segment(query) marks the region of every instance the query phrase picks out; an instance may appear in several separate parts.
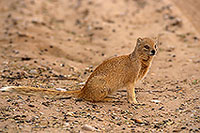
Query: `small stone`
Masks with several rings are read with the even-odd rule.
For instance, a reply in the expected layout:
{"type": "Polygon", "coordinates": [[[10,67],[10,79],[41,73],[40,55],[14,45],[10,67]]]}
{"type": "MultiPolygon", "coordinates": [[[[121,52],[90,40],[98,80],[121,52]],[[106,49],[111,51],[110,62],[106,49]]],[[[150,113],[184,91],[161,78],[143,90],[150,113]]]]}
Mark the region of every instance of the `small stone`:
{"type": "Polygon", "coordinates": [[[57,91],[66,91],[66,89],[60,88],[56,88],[57,91]]]}
{"type": "Polygon", "coordinates": [[[27,106],[32,107],[36,107],[34,105],[30,104],[27,106]]]}
{"type": "Polygon", "coordinates": [[[19,54],[19,51],[17,50],[13,50],[13,53],[18,54],[19,54]]]}
{"type": "Polygon", "coordinates": [[[161,101],[157,100],[151,100],[151,102],[158,103],[162,102],[161,101]]]}
{"type": "Polygon", "coordinates": [[[73,112],[69,112],[65,115],[70,116],[74,116],[74,113],[73,112]]]}
{"type": "Polygon", "coordinates": [[[8,98],[7,102],[11,102],[13,100],[9,99],[8,98]]]}
{"type": "Polygon", "coordinates": [[[16,115],[12,118],[15,120],[19,120],[20,116],[21,115],[16,115]]]}
{"type": "Polygon", "coordinates": [[[173,121],[169,121],[165,124],[170,125],[174,124],[174,122],[173,121]]]}
{"type": "Polygon", "coordinates": [[[187,128],[185,127],[181,127],[182,130],[187,128]]]}
{"type": "Polygon", "coordinates": [[[95,131],[96,129],[90,125],[86,124],[82,126],[82,129],[88,131],[95,131]]]}
{"type": "Polygon", "coordinates": [[[70,124],[66,122],[65,125],[66,127],[70,126],[70,124]]]}
{"type": "Polygon", "coordinates": [[[80,82],[79,85],[85,85],[85,82],[80,82]]]}
{"type": "Polygon", "coordinates": [[[32,59],[33,58],[27,57],[23,57],[22,56],[21,61],[28,61],[32,59]]]}
{"type": "Polygon", "coordinates": [[[60,64],[61,67],[64,67],[66,65],[64,64],[60,64]]]}
{"type": "Polygon", "coordinates": [[[158,109],[159,110],[161,110],[165,108],[163,106],[158,109]]]}
{"type": "Polygon", "coordinates": [[[140,119],[131,119],[137,123],[141,124],[145,123],[140,119]]]}
{"type": "Polygon", "coordinates": [[[37,74],[38,73],[37,70],[30,70],[29,73],[32,74],[37,74]]]}

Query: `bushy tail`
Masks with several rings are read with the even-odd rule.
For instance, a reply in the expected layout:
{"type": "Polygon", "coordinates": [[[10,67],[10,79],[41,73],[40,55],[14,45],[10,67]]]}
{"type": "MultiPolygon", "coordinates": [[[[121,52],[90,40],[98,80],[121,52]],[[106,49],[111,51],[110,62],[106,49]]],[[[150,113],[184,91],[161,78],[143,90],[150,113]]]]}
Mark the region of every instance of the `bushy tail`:
{"type": "Polygon", "coordinates": [[[80,90],[68,91],[62,91],[47,89],[43,88],[39,88],[26,86],[7,86],[9,87],[4,87],[0,89],[0,91],[5,92],[15,92],[20,94],[29,95],[36,95],[44,97],[55,98],[64,98],[70,95],[77,96],[81,93],[81,88],[80,90]]]}

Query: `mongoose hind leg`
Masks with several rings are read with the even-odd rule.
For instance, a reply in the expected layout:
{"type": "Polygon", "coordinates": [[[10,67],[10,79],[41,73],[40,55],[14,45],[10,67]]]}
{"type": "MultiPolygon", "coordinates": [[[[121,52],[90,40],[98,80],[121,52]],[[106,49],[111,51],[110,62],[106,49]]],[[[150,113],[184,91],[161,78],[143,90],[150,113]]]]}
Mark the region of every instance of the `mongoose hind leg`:
{"type": "Polygon", "coordinates": [[[113,102],[118,98],[108,96],[104,98],[102,102],[113,102]]]}
{"type": "Polygon", "coordinates": [[[128,101],[129,103],[138,104],[137,99],[136,101],[135,90],[134,85],[136,84],[133,83],[131,83],[127,85],[127,89],[128,101]]]}
{"type": "Polygon", "coordinates": [[[83,91],[84,96],[83,94],[82,97],[82,98],[86,100],[96,102],[100,102],[104,100],[106,96],[107,97],[109,94],[109,90],[106,86],[106,82],[104,78],[100,76],[95,76],[97,77],[94,77],[91,79],[89,81],[86,85],[84,90],[83,91]]]}
{"type": "Polygon", "coordinates": [[[95,89],[95,90],[89,92],[87,96],[85,97],[86,101],[88,99],[90,101],[96,102],[100,102],[104,101],[104,100],[107,96],[108,95],[108,91],[101,88],[96,89],[98,88],[95,89]]]}

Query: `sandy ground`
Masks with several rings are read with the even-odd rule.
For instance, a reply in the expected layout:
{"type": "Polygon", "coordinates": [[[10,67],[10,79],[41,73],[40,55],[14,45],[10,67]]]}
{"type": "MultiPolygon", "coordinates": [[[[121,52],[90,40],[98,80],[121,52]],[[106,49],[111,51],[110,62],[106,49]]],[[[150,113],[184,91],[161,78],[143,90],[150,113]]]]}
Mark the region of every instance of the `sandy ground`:
{"type": "Polygon", "coordinates": [[[0,92],[0,132],[87,132],[88,129],[95,132],[200,132],[200,45],[199,34],[190,22],[176,6],[168,0],[110,0],[106,1],[100,0],[47,0],[43,1],[25,0],[0,0],[0,86],[0,87],[12,85],[24,85],[41,87],[54,89],[57,88],[63,88],[71,90],[81,88],[88,77],[95,67],[104,60],[117,55],[128,54],[133,50],[137,37],[154,37],[160,34],[160,43],[158,53],[154,60],[150,71],[144,80],[136,85],[137,98],[141,105],[132,105],[127,102],[126,94],[126,90],[121,90],[114,95],[118,100],[110,102],[92,103],[69,97],[65,99],[57,100],[32,96],[27,96],[0,92]]]}

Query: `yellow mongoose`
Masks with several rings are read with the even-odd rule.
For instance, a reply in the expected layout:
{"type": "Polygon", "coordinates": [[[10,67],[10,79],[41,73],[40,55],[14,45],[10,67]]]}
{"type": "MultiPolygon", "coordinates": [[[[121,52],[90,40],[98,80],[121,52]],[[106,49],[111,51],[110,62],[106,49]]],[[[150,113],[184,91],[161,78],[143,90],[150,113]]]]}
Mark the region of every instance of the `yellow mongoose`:
{"type": "Polygon", "coordinates": [[[64,97],[68,95],[73,95],[78,98],[79,98],[93,102],[106,101],[110,101],[112,98],[108,96],[119,89],[124,87],[127,89],[128,101],[131,103],[137,103],[135,95],[135,89],[134,87],[136,82],[144,77],[148,71],[151,64],[153,58],[157,51],[157,41],[153,41],[152,39],[148,38],[138,38],[134,51],[128,55],[124,55],[112,58],[105,61],[97,67],[94,71],[89,77],[85,85],[82,89],[73,91],[60,91],[41,88],[30,87],[24,86],[12,86],[4,87],[0,89],[2,91],[15,92],[25,94],[32,95],[39,92],[39,95],[47,95],[55,97],[55,98],[60,97],[64,97]]]}

